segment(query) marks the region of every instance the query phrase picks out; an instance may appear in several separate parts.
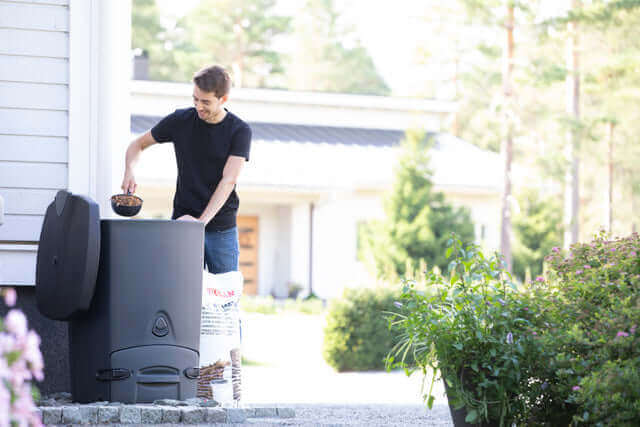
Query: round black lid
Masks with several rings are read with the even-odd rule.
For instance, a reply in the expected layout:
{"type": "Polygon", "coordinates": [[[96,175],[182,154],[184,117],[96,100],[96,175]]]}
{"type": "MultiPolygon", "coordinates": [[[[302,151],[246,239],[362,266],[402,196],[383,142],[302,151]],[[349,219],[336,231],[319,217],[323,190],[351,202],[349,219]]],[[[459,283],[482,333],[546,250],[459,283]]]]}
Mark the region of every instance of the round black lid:
{"type": "Polygon", "coordinates": [[[98,204],[86,197],[76,195],[61,189],[47,209],[41,232],[37,256],[36,281],[36,299],[38,308],[43,315],[56,320],[67,320],[76,314],[89,308],[95,289],[100,253],[100,217],[98,204]]]}

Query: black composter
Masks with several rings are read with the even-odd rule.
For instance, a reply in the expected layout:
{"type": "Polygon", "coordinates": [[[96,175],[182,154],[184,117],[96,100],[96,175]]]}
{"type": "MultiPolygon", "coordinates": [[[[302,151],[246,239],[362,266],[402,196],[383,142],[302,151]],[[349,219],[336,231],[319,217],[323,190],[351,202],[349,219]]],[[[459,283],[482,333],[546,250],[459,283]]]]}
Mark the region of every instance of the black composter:
{"type": "Polygon", "coordinates": [[[36,297],[39,310],[51,319],[68,321],[72,396],[76,402],[109,401],[146,403],[159,399],[185,399],[195,397],[199,362],[199,341],[203,260],[204,226],[199,222],[162,220],[100,219],[99,206],[91,199],[61,190],[47,209],[41,233],[37,258],[36,297]]]}

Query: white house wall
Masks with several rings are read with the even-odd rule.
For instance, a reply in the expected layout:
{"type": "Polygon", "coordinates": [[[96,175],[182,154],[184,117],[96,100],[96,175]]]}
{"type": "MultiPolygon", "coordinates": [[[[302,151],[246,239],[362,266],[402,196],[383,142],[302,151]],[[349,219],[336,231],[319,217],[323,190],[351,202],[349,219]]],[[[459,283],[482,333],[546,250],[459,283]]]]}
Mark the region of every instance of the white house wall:
{"type": "Polygon", "coordinates": [[[44,212],[58,190],[68,187],[68,121],[69,99],[69,2],[65,0],[51,0],[40,3],[29,1],[0,1],[0,194],[5,200],[5,222],[0,227],[0,285],[32,285],[35,281],[35,259],[39,234],[44,212]]]}
{"type": "Polygon", "coordinates": [[[340,296],[344,287],[356,285],[359,280],[356,248],[357,230],[356,226],[358,218],[356,206],[357,201],[346,199],[337,198],[319,202],[314,208],[313,259],[313,292],[323,298],[330,298],[340,296]]]}
{"type": "Polygon", "coordinates": [[[258,216],[258,295],[267,295],[276,293],[280,296],[286,293],[286,286],[289,280],[290,230],[290,208],[281,205],[255,204],[242,202],[238,215],[258,216]]]}
{"type": "Polygon", "coordinates": [[[34,285],[37,245],[45,211],[59,189],[65,189],[94,198],[101,206],[101,213],[110,212],[109,198],[121,174],[111,172],[117,167],[112,156],[112,145],[126,144],[129,130],[128,92],[131,0],[111,1],[89,0],[0,0],[0,195],[5,201],[4,222],[0,227],[0,285],[34,285]]]}
{"type": "Polygon", "coordinates": [[[291,229],[290,274],[290,282],[296,284],[304,289],[308,289],[309,283],[309,263],[310,259],[309,255],[310,225],[310,203],[298,203],[291,206],[291,229]]]}

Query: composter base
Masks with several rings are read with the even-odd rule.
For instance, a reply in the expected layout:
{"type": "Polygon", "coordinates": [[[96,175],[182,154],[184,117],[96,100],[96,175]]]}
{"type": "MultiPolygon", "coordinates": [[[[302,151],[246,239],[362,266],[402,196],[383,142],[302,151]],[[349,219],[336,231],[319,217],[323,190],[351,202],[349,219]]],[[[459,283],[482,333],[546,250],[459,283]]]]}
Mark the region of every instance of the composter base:
{"type": "Polygon", "coordinates": [[[129,376],[123,379],[109,381],[111,385],[111,391],[110,400],[126,403],[151,403],[155,400],[162,399],[170,399],[183,400],[196,397],[197,377],[198,356],[197,352],[183,347],[154,345],[154,346],[135,347],[114,352],[111,356],[111,368],[117,373],[121,369],[129,371],[129,376]]]}

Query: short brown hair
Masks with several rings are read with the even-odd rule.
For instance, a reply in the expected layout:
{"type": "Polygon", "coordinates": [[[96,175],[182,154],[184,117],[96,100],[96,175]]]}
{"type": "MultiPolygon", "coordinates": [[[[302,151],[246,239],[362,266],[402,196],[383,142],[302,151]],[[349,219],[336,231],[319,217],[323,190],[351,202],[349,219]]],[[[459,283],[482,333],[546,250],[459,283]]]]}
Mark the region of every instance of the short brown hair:
{"type": "Polygon", "coordinates": [[[194,84],[201,90],[208,92],[213,92],[217,98],[221,98],[229,93],[231,83],[230,76],[224,68],[218,65],[212,65],[204,68],[195,73],[193,79],[194,84]]]}

